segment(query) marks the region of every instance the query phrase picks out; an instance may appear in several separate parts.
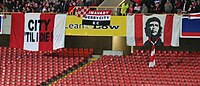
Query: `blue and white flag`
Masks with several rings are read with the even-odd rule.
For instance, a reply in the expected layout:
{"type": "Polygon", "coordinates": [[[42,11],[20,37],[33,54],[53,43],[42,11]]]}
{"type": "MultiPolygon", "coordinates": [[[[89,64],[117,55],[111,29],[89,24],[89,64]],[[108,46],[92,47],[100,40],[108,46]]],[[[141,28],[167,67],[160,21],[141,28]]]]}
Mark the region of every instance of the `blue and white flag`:
{"type": "Polygon", "coordinates": [[[187,16],[183,16],[182,21],[181,38],[200,38],[200,14],[191,14],[187,16]]]}

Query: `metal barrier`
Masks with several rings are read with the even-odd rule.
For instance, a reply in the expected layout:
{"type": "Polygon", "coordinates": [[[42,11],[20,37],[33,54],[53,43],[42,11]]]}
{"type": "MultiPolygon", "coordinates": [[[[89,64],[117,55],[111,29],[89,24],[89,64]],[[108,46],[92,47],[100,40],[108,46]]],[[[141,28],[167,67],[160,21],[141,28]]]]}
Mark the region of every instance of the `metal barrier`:
{"type": "MultiPolygon", "coordinates": [[[[120,9],[121,11],[121,7],[116,6],[118,7],[112,6],[99,6],[101,7],[97,6],[89,6],[89,10],[112,10],[112,14],[110,15],[115,16],[121,16],[120,9]]],[[[76,8],[80,7],[82,6],[76,6],[68,13],[60,13],[60,14],[75,15],[76,8]]],[[[20,12],[0,12],[0,15],[11,15],[13,13],[22,13],[20,12]]],[[[189,16],[190,13],[182,12],[178,13],[176,13],[184,16],[189,16]]],[[[155,13],[153,13],[145,13],[145,15],[151,15],[155,13]]],[[[133,13],[129,15],[136,14],[143,14],[141,13],[133,13]]],[[[48,13],[52,14],[52,12],[45,12],[43,13],[48,13]]],[[[173,13],[167,13],[170,14],[175,14],[173,13]]],[[[57,14],[56,12],[55,14],[57,14]]]]}

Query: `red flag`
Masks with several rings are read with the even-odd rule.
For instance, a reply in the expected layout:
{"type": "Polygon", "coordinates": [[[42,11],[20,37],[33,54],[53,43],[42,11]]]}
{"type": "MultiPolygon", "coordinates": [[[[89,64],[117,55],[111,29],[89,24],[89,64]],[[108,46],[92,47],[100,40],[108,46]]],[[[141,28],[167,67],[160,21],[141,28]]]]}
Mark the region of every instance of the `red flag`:
{"type": "Polygon", "coordinates": [[[65,47],[64,46],[65,26],[66,19],[66,15],[64,14],[51,14],[33,13],[24,13],[26,14],[20,13],[15,13],[13,14],[12,14],[11,33],[10,43],[10,47],[20,48],[25,50],[38,51],[53,50],[61,48],[65,47]]]}

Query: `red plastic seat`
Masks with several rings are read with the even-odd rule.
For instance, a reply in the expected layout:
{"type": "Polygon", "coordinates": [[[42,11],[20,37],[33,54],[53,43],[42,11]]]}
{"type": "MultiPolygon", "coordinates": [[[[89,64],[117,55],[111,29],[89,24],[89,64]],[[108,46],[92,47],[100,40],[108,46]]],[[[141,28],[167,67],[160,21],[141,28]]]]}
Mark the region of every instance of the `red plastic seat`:
{"type": "Polygon", "coordinates": [[[197,52],[196,51],[192,51],[191,54],[191,56],[197,56],[197,52]]]}
{"type": "Polygon", "coordinates": [[[94,53],[94,49],[92,48],[89,49],[89,54],[93,54],[94,53]]]}

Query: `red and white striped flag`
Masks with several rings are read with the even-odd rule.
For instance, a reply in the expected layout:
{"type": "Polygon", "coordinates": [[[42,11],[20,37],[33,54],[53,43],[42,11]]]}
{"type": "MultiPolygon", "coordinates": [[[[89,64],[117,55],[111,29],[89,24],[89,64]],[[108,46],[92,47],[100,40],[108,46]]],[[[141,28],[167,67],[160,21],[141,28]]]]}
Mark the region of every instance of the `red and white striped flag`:
{"type": "Polygon", "coordinates": [[[155,65],[155,46],[179,46],[179,42],[180,30],[182,26],[182,17],[181,15],[171,14],[154,14],[149,16],[141,14],[136,14],[132,16],[127,16],[126,22],[127,36],[127,45],[132,46],[152,46],[152,49],[150,61],[155,65]]]}
{"type": "Polygon", "coordinates": [[[153,43],[151,39],[147,39],[152,43],[151,55],[150,53],[149,62],[149,67],[155,67],[156,66],[155,61],[155,44],[158,42],[159,38],[154,42],[153,43]]]}
{"type": "Polygon", "coordinates": [[[75,15],[79,17],[85,17],[88,11],[89,11],[89,7],[85,6],[79,6],[77,7],[76,8],[75,15]]]}
{"type": "Polygon", "coordinates": [[[64,46],[65,29],[66,15],[64,14],[52,14],[34,13],[24,13],[26,14],[20,13],[15,13],[13,14],[12,15],[11,30],[10,47],[21,48],[25,50],[38,51],[53,50],[61,48],[65,47],[64,46]]]}

